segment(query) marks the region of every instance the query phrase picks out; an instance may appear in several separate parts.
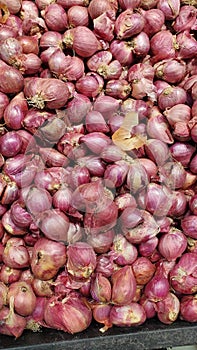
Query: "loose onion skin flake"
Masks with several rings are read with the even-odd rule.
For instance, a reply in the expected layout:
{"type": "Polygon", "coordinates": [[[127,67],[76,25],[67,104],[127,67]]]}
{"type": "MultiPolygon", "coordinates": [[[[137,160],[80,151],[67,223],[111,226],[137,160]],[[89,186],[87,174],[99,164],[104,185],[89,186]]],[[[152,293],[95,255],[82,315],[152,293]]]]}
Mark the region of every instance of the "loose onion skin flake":
{"type": "Polygon", "coordinates": [[[17,338],[23,334],[24,329],[38,331],[43,327],[74,334],[86,330],[93,320],[101,324],[100,332],[105,332],[111,327],[136,327],[152,317],[168,326],[178,319],[197,323],[197,146],[197,43],[196,39],[197,21],[196,1],[175,0],[1,0],[0,7],[0,333],[17,338]]]}

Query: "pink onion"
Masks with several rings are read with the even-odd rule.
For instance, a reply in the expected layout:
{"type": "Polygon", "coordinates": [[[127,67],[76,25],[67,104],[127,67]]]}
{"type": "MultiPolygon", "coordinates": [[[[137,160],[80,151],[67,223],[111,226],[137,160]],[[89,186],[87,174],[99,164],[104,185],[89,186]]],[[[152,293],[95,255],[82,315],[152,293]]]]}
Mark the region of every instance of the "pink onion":
{"type": "Polygon", "coordinates": [[[133,263],[132,265],[133,271],[136,281],[137,284],[140,285],[145,285],[150,281],[153,276],[155,272],[156,267],[155,269],[154,263],[153,265],[148,258],[144,257],[138,257],[133,263]]]}
{"type": "Polygon", "coordinates": [[[157,8],[161,10],[164,13],[166,21],[167,20],[171,20],[175,19],[178,15],[180,10],[180,0],[173,0],[172,3],[168,4],[170,3],[166,0],[159,0],[157,4],[157,8]]]}
{"type": "Polygon", "coordinates": [[[180,307],[180,318],[186,321],[191,322],[196,322],[197,320],[196,302],[196,295],[192,296],[183,296],[181,300],[180,307]]]}
{"type": "Polygon", "coordinates": [[[103,274],[96,274],[94,278],[91,280],[91,284],[90,291],[92,298],[98,302],[109,302],[111,299],[111,285],[109,280],[104,276],[101,275],[103,274]]]}
{"type": "Polygon", "coordinates": [[[127,9],[120,14],[116,20],[115,25],[115,30],[117,37],[117,39],[125,39],[135,35],[139,33],[143,30],[145,23],[144,18],[138,13],[134,13],[132,9],[127,9]]]}
{"type": "Polygon", "coordinates": [[[169,284],[168,280],[164,275],[162,270],[155,273],[155,274],[150,281],[146,284],[144,292],[145,292],[145,296],[151,301],[156,302],[160,301],[166,298],[169,292],[170,285],[169,284]]]}
{"type": "Polygon", "coordinates": [[[159,10],[161,9],[151,8],[153,9],[148,9],[147,11],[143,12],[143,14],[145,21],[144,32],[150,37],[152,36],[161,30],[164,24],[165,18],[163,11],[159,10]]]}
{"type": "Polygon", "coordinates": [[[172,286],[174,290],[180,293],[187,294],[192,294],[196,293],[197,288],[196,277],[196,263],[197,255],[194,253],[184,253],[180,258],[179,260],[170,273],[170,281],[172,286]]]}
{"type": "Polygon", "coordinates": [[[55,241],[61,241],[66,242],[67,240],[67,233],[69,225],[69,220],[67,216],[62,212],[57,209],[50,209],[52,210],[47,210],[42,213],[39,217],[38,220],[38,224],[41,230],[47,238],[48,238],[55,241]]]}
{"type": "Polygon", "coordinates": [[[66,260],[66,248],[63,243],[53,241],[46,238],[40,238],[35,244],[33,248],[33,252],[31,260],[31,268],[33,273],[35,277],[44,280],[48,280],[54,277],[58,271],[60,267],[61,267],[65,264],[66,260]]]}
{"type": "Polygon", "coordinates": [[[153,35],[153,36],[150,41],[150,46],[153,57],[151,59],[154,63],[158,62],[162,60],[170,58],[174,58],[176,53],[176,48],[178,47],[175,41],[175,39],[172,33],[168,30],[162,30],[153,35]]]}
{"type": "Polygon", "coordinates": [[[26,316],[30,315],[34,311],[36,304],[36,297],[31,286],[27,283],[23,281],[19,281],[14,283],[13,283],[9,286],[8,297],[8,302],[10,302],[11,298],[14,298],[14,308],[17,313],[22,316],[26,316]]]}
{"type": "Polygon", "coordinates": [[[66,265],[69,273],[74,276],[78,278],[88,278],[96,268],[96,255],[92,247],[88,244],[84,242],[77,242],[72,244],[71,243],[68,247],[67,252],[67,263],[66,265]]]}
{"type": "Polygon", "coordinates": [[[172,261],[170,260],[175,260],[183,254],[186,249],[187,245],[187,240],[184,234],[180,231],[172,228],[169,232],[161,236],[159,243],[158,248],[160,252],[167,260],[172,261]]]}
{"type": "Polygon", "coordinates": [[[185,235],[195,239],[197,238],[196,221],[196,216],[194,215],[187,215],[189,216],[185,216],[181,221],[181,226],[183,231],[185,235]]]}
{"type": "Polygon", "coordinates": [[[48,301],[45,307],[44,314],[44,319],[47,325],[53,328],[74,334],[74,333],[81,332],[89,326],[91,322],[92,318],[92,313],[85,300],[76,293],[75,295],[70,294],[67,298],[63,299],[62,301],[58,300],[58,297],[51,297],[48,301]]]}
{"type": "Polygon", "coordinates": [[[63,107],[66,103],[68,99],[69,93],[68,89],[65,83],[59,80],[53,79],[36,78],[32,77],[25,81],[24,93],[26,97],[29,104],[38,108],[43,109],[45,106],[45,102],[47,107],[51,109],[63,107]]]}
{"type": "Polygon", "coordinates": [[[125,326],[127,327],[136,326],[140,325],[144,323],[146,319],[146,314],[144,308],[139,304],[135,302],[132,302],[127,305],[121,306],[113,306],[110,313],[110,322],[117,326],[123,327],[125,326]]]}
{"type": "Polygon", "coordinates": [[[88,11],[91,18],[94,19],[98,17],[104,13],[104,12],[113,11],[114,15],[116,14],[114,6],[113,8],[113,3],[107,0],[101,0],[98,4],[98,1],[94,0],[92,0],[89,5],[88,7],[88,11]]]}
{"type": "Polygon", "coordinates": [[[155,306],[157,313],[158,318],[162,323],[167,324],[172,324],[178,317],[180,309],[180,302],[178,298],[175,294],[169,292],[167,296],[162,301],[158,301],[155,306]]]}
{"type": "Polygon", "coordinates": [[[196,10],[194,6],[186,5],[181,7],[178,15],[176,18],[174,23],[173,24],[173,29],[177,32],[188,30],[190,30],[194,24],[195,22],[195,20],[196,10]]]}
{"type": "Polygon", "coordinates": [[[0,317],[2,321],[1,325],[0,326],[0,332],[1,334],[5,334],[11,336],[15,336],[15,338],[16,338],[20,337],[24,330],[26,326],[26,319],[23,317],[14,312],[13,299],[12,297],[12,302],[10,306],[10,308],[6,307],[3,307],[0,311],[0,317]]]}
{"type": "Polygon", "coordinates": [[[63,42],[64,42],[66,46],[71,47],[75,50],[78,55],[82,57],[89,57],[91,56],[97,51],[101,48],[100,44],[93,32],[88,28],[84,26],[77,26],[75,29],[74,27],[71,37],[65,33],[64,34],[63,42]]]}
{"type": "Polygon", "coordinates": [[[126,265],[113,273],[112,276],[112,300],[113,304],[118,305],[126,305],[133,301],[136,291],[136,281],[132,270],[132,266],[126,265]]]}
{"type": "Polygon", "coordinates": [[[15,237],[8,239],[8,240],[4,249],[3,256],[3,262],[8,266],[12,268],[21,268],[28,267],[30,262],[30,259],[28,251],[25,245],[25,243],[23,239],[16,237],[15,237]]]}

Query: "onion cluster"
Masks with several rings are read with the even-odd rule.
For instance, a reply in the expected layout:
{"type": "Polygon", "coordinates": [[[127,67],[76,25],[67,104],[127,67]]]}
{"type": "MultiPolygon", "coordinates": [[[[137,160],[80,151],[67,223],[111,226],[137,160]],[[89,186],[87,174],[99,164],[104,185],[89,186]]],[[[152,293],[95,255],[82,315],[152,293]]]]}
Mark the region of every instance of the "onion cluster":
{"type": "Polygon", "coordinates": [[[37,331],[42,327],[52,328],[73,334],[85,330],[93,319],[102,324],[101,333],[113,326],[135,326],[143,324],[147,319],[155,317],[164,324],[171,324],[179,318],[191,322],[197,322],[197,155],[196,151],[197,133],[197,44],[195,37],[197,26],[197,11],[195,3],[189,5],[183,0],[84,0],[2,0],[0,6],[0,230],[0,333],[19,338],[25,329],[37,331]]]}

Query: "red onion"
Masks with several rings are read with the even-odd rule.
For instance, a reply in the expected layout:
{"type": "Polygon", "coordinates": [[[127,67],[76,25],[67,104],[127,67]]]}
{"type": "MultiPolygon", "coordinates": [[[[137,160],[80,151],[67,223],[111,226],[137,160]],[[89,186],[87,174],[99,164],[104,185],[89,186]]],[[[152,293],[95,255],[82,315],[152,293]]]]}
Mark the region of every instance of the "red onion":
{"type": "Polygon", "coordinates": [[[164,25],[165,17],[163,11],[159,10],[161,9],[151,8],[153,9],[148,9],[147,11],[143,12],[143,14],[145,21],[144,32],[150,37],[152,36],[161,30],[164,25]]]}
{"type": "Polygon", "coordinates": [[[105,12],[98,17],[97,17],[93,20],[94,28],[94,32],[96,35],[98,37],[109,42],[114,39],[114,23],[115,23],[114,19],[114,15],[113,11],[108,11],[110,12],[105,12]]]}
{"type": "Polygon", "coordinates": [[[158,0],[157,7],[159,9],[164,13],[166,21],[167,20],[171,20],[175,19],[178,15],[180,10],[180,0],[173,0],[172,3],[168,4],[170,3],[166,0],[158,0]]]}
{"type": "Polygon", "coordinates": [[[174,58],[176,53],[175,49],[176,50],[178,46],[172,33],[168,30],[162,30],[153,35],[153,36],[150,41],[150,44],[151,52],[153,56],[151,59],[153,63],[159,62],[159,61],[170,58],[174,58]]]}
{"type": "Polygon", "coordinates": [[[19,92],[23,89],[24,81],[22,74],[15,68],[8,65],[5,62],[1,61],[0,62],[0,91],[6,94],[14,93],[18,93],[19,92]]]}
{"type": "Polygon", "coordinates": [[[157,316],[160,321],[165,324],[170,324],[174,322],[178,317],[180,309],[180,302],[178,298],[175,294],[169,292],[167,296],[162,301],[158,301],[155,306],[157,312],[157,316]]]}
{"type": "Polygon", "coordinates": [[[131,266],[127,265],[114,272],[112,275],[112,300],[113,304],[120,305],[126,305],[130,303],[133,299],[135,295],[136,289],[136,283],[134,275],[131,266]]]}
{"type": "Polygon", "coordinates": [[[110,51],[113,55],[115,59],[119,61],[123,66],[128,66],[132,64],[133,60],[133,52],[132,50],[133,48],[130,42],[123,41],[117,40],[113,40],[110,45],[110,51]]]}
{"type": "Polygon", "coordinates": [[[98,17],[104,13],[109,11],[113,11],[114,17],[116,12],[112,2],[111,2],[107,0],[102,0],[98,2],[99,1],[93,0],[92,0],[89,5],[88,7],[88,11],[91,18],[94,19],[98,17]]]}
{"type": "Polygon", "coordinates": [[[126,80],[122,79],[123,80],[109,80],[106,85],[106,90],[105,90],[107,95],[117,98],[126,99],[129,95],[131,91],[131,89],[130,85],[126,80]]]}
{"type": "Polygon", "coordinates": [[[105,120],[100,112],[95,111],[91,111],[87,113],[86,118],[86,122],[85,120],[86,126],[87,131],[91,133],[92,132],[100,132],[105,133],[109,132],[109,128],[105,120]]]}
{"type": "Polygon", "coordinates": [[[0,311],[0,320],[1,318],[0,332],[1,334],[5,334],[10,336],[14,336],[16,338],[20,337],[24,330],[26,326],[26,322],[27,323],[25,318],[19,315],[14,312],[13,299],[12,297],[12,301],[10,307],[3,307],[0,311]]]}
{"type": "Polygon", "coordinates": [[[66,248],[63,243],[53,241],[46,238],[40,238],[35,244],[33,248],[33,253],[31,261],[31,268],[33,273],[35,277],[44,280],[48,280],[54,277],[58,271],[60,267],[61,267],[65,264],[66,260],[66,248]]]}
{"type": "Polygon", "coordinates": [[[14,130],[17,130],[21,128],[22,127],[22,123],[28,110],[28,106],[24,96],[23,92],[21,92],[18,94],[13,98],[5,109],[4,112],[4,119],[7,126],[8,127],[14,130]]]}
{"type": "Polygon", "coordinates": [[[0,56],[3,61],[10,65],[14,64],[16,58],[14,57],[19,55],[22,54],[22,47],[19,41],[15,38],[8,38],[4,40],[4,42],[0,45],[1,51],[0,56]]]}
{"type": "Polygon", "coordinates": [[[132,9],[127,9],[120,14],[116,20],[115,25],[115,30],[117,37],[117,39],[125,39],[135,35],[139,33],[143,30],[145,24],[145,20],[144,19],[140,13],[134,13],[132,9]]]}
{"type": "Polygon", "coordinates": [[[88,13],[87,7],[79,6],[76,5],[69,8],[67,13],[69,26],[72,28],[72,27],[81,26],[88,26],[89,22],[88,13]]]}
{"type": "Polygon", "coordinates": [[[197,322],[197,318],[196,303],[196,295],[192,296],[186,296],[182,297],[180,305],[180,318],[186,321],[191,322],[197,322]]]}
{"type": "Polygon", "coordinates": [[[112,325],[109,320],[110,313],[112,306],[108,304],[97,303],[91,306],[93,310],[92,309],[93,314],[93,318],[97,321],[95,322],[103,323],[104,325],[105,326],[99,329],[102,333],[103,333],[111,327],[112,325]]]}
{"type": "Polygon", "coordinates": [[[44,109],[46,102],[46,107],[51,109],[63,107],[66,103],[68,99],[69,93],[67,86],[64,82],[54,79],[49,79],[35,78],[33,77],[25,80],[24,93],[26,97],[29,104],[38,108],[44,109]]]}
{"type": "Polygon", "coordinates": [[[41,213],[51,208],[52,200],[50,194],[44,189],[39,188],[35,187],[30,187],[27,193],[24,193],[24,200],[26,205],[28,209],[32,214],[36,216],[36,215],[41,213]]]}
{"type": "Polygon", "coordinates": [[[85,329],[90,325],[92,318],[92,313],[90,309],[84,299],[79,296],[76,292],[73,296],[72,294],[67,295],[69,296],[61,301],[57,297],[53,297],[49,299],[45,307],[44,314],[44,320],[48,326],[56,329],[71,333],[72,334],[83,331],[85,329]]]}
{"type": "Polygon", "coordinates": [[[173,59],[169,59],[159,62],[154,66],[156,70],[155,73],[158,78],[166,81],[169,83],[178,83],[181,81],[182,81],[186,74],[186,64],[184,61],[180,61],[173,59]]]}
{"type": "Polygon", "coordinates": [[[159,251],[167,260],[172,261],[170,260],[175,260],[183,254],[187,247],[187,240],[185,236],[180,230],[174,229],[173,228],[167,233],[162,235],[159,241],[158,247],[159,251]]]}
{"type": "Polygon", "coordinates": [[[129,242],[135,244],[139,244],[139,243],[147,241],[147,240],[156,236],[159,230],[159,229],[156,222],[153,217],[150,213],[146,211],[142,211],[142,215],[143,221],[133,228],[127,230],[127,232],[125,235],[129,242]]]}
{"type": "Polygon", "coordinates": [[[131,192],[132,193],[136,193],[147,185],[148,181],[148,175],[145,168],[142,166],[138,160],[139,159],[135,159],[129,166],[129,169],[127,175],[127,186],[131,192]]]}
{"type": "Polygon", "coordinates": [[[9,104],[9,100],[6,94],[5,94],[1,92],[0,93],[0,119],[3,117],[4,113],[4,112],[6,108],[9,104]]]}
{"type": "Polygon", "coordinates": [[[17,268],[17,269],[12,268],[4,264],[1,269],[0,272],[0,276],[1,282],[5,283],[6,284],[10,284],[15,282],[19,280],[22,272],[22,270],[17,268]]]}
{"type": "Polygon", "coordinates": [[[197,238],[196,221],[196,216],[194,215],[187,215],[189,216],[185,216],[181,221],[181,226],[183,231],[185,235],[195,239],[197,238]]]}
{"type": "Polygon", "coordinates": [[[160,301],[166,298],[169,292],[170,285],[169,284],[168,280],[164,275],[162,270],[159,271],[155,273],[155,274],[150,281],[146,284],[144,292],[145,292],[145,296],[151,301],[156,302],[160,301]]]}
{"type": "Polygon", "coordinates": [[[102,82],[98,80],[98,75],[95,73],[87,73],[87,75],[82,77],[79,79],[78,80],[76,84],[76,88],[78,92],[83,94],[88,97],[95,97],[99,94],[103,87],[103,82],[101,83],[102,82]]]}
{"type": "Polygon", "coordinates": [[[117,326],[123,327],[125,326],[127,327],[136,326],[140,325],[144,323],[146,319],[146,314],[144,308],[139,304],[135,302],[132,302],[127,305],[121,306],[113,306],[110,313],[110,322],[117,326]]]}
{"type": "Polygon", "coordinates": [[[179,162],[185,167],[186,167],[189,165],[191,158],[193,155],[195,151],[195,150],[194,146],[193,146],[188,143],[179,142],[175,142],[171,147],[170,145],[170,150],[173,157],[173,159],[177,160],[179,162]]]}
{"type": "Polygon", "coordinates": [[[24,204],[19,202],[20,201],[15,201],[11,206],[11,216],[14,223],[16,225],[20,227],[29,227],[32,222],[32,218],[30,214],[25,210],[25,206],[24,204]]]}
{"type": "Polygon", "coordinates": [[[54,31],[61,32],[65,31],[68,27],[68,24],[67,15],[63,7],[57,3],[55,4],[54,5],[53,3],[48,6],[45,9],[42,14],[45,20],[47,26],[50,30],[54,31]]]}
{"type": "Polygon", "coordinates": [[[88,244],[84,242],[77,242],[69,245],[67,251],[67,263],[66,265],[69,273],[74,276],[78,278],[88,278],[96,268],[96,255],[92,247],[88,244]]]}
{"type": "Polygon", "coordinates": [[[13,283],[9,286],[8,297],[8,302],[10,302],[11,298],[14,298],[14,308],[17,313],[22,316],[26,316],[30,315],[34,311],[36,304],[36,297],[31,286],[27,283],[23,281],[19,281],[14,283],[13,283]]]}
{"type": "Polygon", "coordinates": [[[194,24],[196,19],[196,10],[194,6],[186,5],[181,7],[178,15],[176,18],[174,23],[173,24],[173,29],[177,32],[183,31],[190,30],[194,24]]]}
{"type": "Polygon", "coordinates": [[[68,80],[70,81],[74,80],[78,80],[84,73],[84,66],[83,62],[80,58],[76,57],[66,56],[62,51],[58,49],[50,56],[48,63],[50,71],[56,76],[60,79],[65,81],[68,80]]]}
{"type": "Polygon", "coordinates": [[[30,259],[28,251],[25,245],[25,243],[23,239],[16,237],[15,237],[8,239],[8,240],[4,249],[3,256],[3,262],[8,266],[15,269],[20,268],[28,267],[30,262],[30,259]]]}
{"type": "Polygon", "coordinates": [[[137,284],[140,285],[145,285],[150,281],[153,276],[155,272],[156,267],[155,269],[154,263],[153,265],[148,258],[144,257],[138,257],[133,263],[132,265],[133,271],[136,281],[137,284]]]}
{"type": "Polygon", "coordinates": [[[37,55],[38,55],[39,51],[38,40],[37,36],[31,36],[31,37],[23,35],[24,36],[19,36],[17,39],[21,45],[23,53],[26,54],[33,53],[37,55]]]}
{"type": "Polygon", "coordinates": [[[119,234],[117,234],[114,238],[113,243],[111,246],[111,250],[110,254],[114,261],[116,263],[122,266],[129,264],[131,264],[136,260],[137,256],[137,251],[136,247],[127,241],[123,235],[119,234]]]}
{"type": "Polygon", "coordinates": [[[87,239],[87,243],[92,246],[95,252],[98,253],[107,253],[112,245],[114,237],[114,231],[112,230],[108,230],[110,231],[103,232],[99,234],[93,235],[88,235],[87,239]]]}
{"type": "Polygon", "coordinates": [[[172,269],[170,273],[170,279],[171,285],[176,292],[186,294],[191,294],[196,293],[197,286],[196,281],[196,273],[195,275],[196,267],[196,263],[197,255],[194,253],[184,253],[180,258],[176,265],[172,269]]]}
{"type": "Polygon", "coordinates": [[[44,281],[37,278],[33,278],[32,283],[32,287],[36,296],[41,297],[50,297],[55,294],[54,293],[52,289],[53,285],[53,281],[52,279],[50,280],[44,281]]]}
{"type": "Polygon", "coordinates": [[[174,140],[170,132],[169,126],[166,120],[166,118],[158,111],[157,113],[157,108],[154,113],[152,108],[152,111],[148,120],[147,125],[147,132],[150,137],[158,139],[166,143],[171,144],[175,141],[174,140]]]}
{"type": "Polygon", "coordinates": [[[97,51],[101,48],[100,44],[93,32],[88,28],[84,26],[79,26],[75,28],[74,27],[72,34],[70,35],[66,31],[64,34],[63,40],[64,44],[68,47],[72,47],[80,57],[89,57],[91,56],[97,51]]]}
{"type": "Polygon", "coordinates": [[[100,154],[105,147],[111,143],[111,142],[110,138],[104,134],[100,132],[94,132],[90,133],[81,137],[79,141],[82,143],[86,143],[85,144],[92,152],[96,154],[100,154]]]}
{"type": "Polygon", "coordinates": [[[4,157],[12,157],[18,154],[20,151],[22,145],[22,141],[19,135],[14,131],[10,131],[8,132],[2,136],[0,136],[0,151],[4,157]]]}
{"type": "Polygon", "coordinates": [[[142,295],[139,301],[140,305],[142,305],[145,311],[147,319],[148,318],[152,318],[156,316],[155,303],[147,299],[145,295],[142,295]]]}
{"type": "Polygon", "coordinates": [[[179,49],[177,53],[177,57],[181,59],[190,59],[196,56],[197,52],[197,43],[196,41],[190,33],[187,30],[177,35],[177,42],[179,46],[179,49]]]}
{"type": "Polygon", "coordinates": [[[71,101],[69,101],[67,105],[67,109],[66,113],[71,123],[80,123],[86,115],[90,110],[92,106],[90,101],[88,97],[82,94],[76,93],[71,101]]]}
{"type": "Polygon", "coordinates": [[[180,87],[176,86],[177,87],[170,87],[163,90],[158,97],[158,105],[160,109],[164,110],[168,108],[170,108],[178,104],[182,104],[186,102],[186,93],[184,89],[180,87]]]}
{"type": "MultiPolygon", "coordinates": [[[[141,242],[139,246],[139,250],[140,254],[144,257],[151,257],[151,256],[156,250],[158,243],[158,237],[154,236],[156,237],[153,237],[144,242],[141,242]]],[[[160,231],[162,231],[161,226],[159,226],[160,231]]],[[[160,224],[159,220],[157,220],[157,223],[160,224]]]]}
{"type": "Polygon", "coordinates": [[[16,0],[14,3],[10,0],[2,0],[1,3],[7,6],[8,9],[11,14],[16,14],[20,11],[22,3],[22,1],[20,0],[16,0]]]}
{"type": "Polygon", "coordinates": [[[196,215],[197,213],[197,198],[196,194],[192,196],[189,201],[189,207],[192,213],[192,214],[196,215]]]}
{"type": "Polygon", "coordinates": [[[155,88],[153,83],[154,71],[153,67],[149,64],[137,63],[139,64],[135,64],[129,69],[128,74],[128,79],[132,84],[132,97],[136,98],[137,99],[141,99],[146,96],[148,96],[151,100],[155,101],[155,88]]]}
{"type": "Polygon", "coordinates": [[[93,279],[91,280],[91,284],[90,291],[92,298],[98,302],[109,302],[111,299],[111,285],[109,280],[104,276],[102,276],[102,274],[97,273],[93,279]]]}
{"type": "Polygon", "coordinates": [[[66,242],[67,240],[67,233],[69,225],[69,221],[66,215],[62,212],[57,209],[50,209],[52,210],[47,210],[42,213],[39,217],[38,220],[39,226],[41,230],[47,238],[48,238],[55,241],[61,241],[66,242]]]}
{"type": "Polygon", "coordinates": [[[141,4],[141,0],[119,0],[119,4],[122,9],[125,10],[129,8],[134,9],[140,6],[141,4]]]}
{"type": "Polygon", "coordinates": [[[164,113],[169,123],[173,128],[177,122],[188,122],[191,118],[191,109],[190,107],[186,105],[181,103],[182,104],[177,104],[167,109],[164,113]]]}

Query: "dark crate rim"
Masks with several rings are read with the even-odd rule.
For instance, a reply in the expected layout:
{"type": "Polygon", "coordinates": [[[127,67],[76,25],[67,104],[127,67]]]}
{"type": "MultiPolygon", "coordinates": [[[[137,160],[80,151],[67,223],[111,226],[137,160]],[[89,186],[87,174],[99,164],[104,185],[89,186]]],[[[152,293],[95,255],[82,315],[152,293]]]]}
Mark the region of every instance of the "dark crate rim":
{"type": "Polygon", "coordinates": [[[125,328],[113,327],[103,334],[99,331],[100,325],[96,323],[92,323],[90,327],[84,332],[73,335],[51,329],[42,329],[42,331],[35,333],[25,330],[21,337],[17,339],[4,335],[0,335],[0,349],[8,350],[89,350],[123,350],[135,350],[158,349],[175,346],[192,345],[197,344],[197,323],[191,323],[178,320],[170,325],[163,324],[154,318],[146,321],[143,325],[135,327],[125,328]]]}

